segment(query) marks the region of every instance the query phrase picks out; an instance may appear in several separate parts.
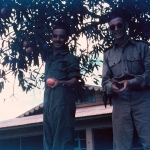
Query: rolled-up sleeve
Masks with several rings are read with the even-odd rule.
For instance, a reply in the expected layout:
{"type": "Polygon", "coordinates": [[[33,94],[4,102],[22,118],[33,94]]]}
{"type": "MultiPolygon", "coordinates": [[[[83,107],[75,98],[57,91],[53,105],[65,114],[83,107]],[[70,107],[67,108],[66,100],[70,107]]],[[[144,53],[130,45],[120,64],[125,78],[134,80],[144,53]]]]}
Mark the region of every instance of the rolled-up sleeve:
{"type": "Polygon", "coordinates": [[[76,78],[81,78],[80,70],[79,65],[79,61],[77,57],[75,56],[73,56],[69,58],[68,61],[68,69],[67,70],[68,74],[68,78],[71,79],[75,77],[76,78]]]}

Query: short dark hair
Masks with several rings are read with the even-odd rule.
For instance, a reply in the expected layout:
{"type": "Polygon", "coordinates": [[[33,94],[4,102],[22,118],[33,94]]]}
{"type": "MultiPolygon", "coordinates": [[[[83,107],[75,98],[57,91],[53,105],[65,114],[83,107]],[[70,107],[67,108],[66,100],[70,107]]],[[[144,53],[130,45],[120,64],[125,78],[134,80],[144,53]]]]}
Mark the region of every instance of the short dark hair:
{"type": "Polygon", "coordinates": [[[54,23],[56,24],[53,25],[53,30],[58,29],[64,29],[66,32],[66,36],[69,36],[69,27],[66,23],[58,21],[54,23]]]}
{"type": "Polygon", "coordinates": [[[127,20],[124,14],[121,10],[113,10],[108,17],[108,23],[112,20],[119,17],[120,19],[121,17],[123,21],[127,22],[127,20]]]}

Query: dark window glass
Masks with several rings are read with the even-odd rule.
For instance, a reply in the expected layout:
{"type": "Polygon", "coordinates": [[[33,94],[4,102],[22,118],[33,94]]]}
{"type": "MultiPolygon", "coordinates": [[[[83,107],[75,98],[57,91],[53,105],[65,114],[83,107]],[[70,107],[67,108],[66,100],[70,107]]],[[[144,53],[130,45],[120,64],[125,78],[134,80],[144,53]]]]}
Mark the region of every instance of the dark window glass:
{"type": "Polygon", "coordinates": [[[93,130],[94,138],[94,150],[112,150],[113,148],[113,136],[112,129],[110,128],[106,128],[108,129],[97,129],[93,130]]]}
{"type": "Polygon", "coordinates": [[[75,140],[74,144],[74,148],[78,148],[78,140],[75,140]]]}
{"type": "Polygon", "coordinates": [[[78,100],[78,102],[76,103],[81,104],[86,103],[95,102],[95,91],[93,90],[85,89],[86,100],[84,101],[78,100]]]}
{"type": "MultiPolygon", "coordinates": [[[[97,129],[93,130],[94,138],[94,150],[112,150],[113,148],[113,133],[111,128],[106,128],[108,129],[97,129]]],[[[143,149],[137,134],[135,130],[133,140],[133,149],[138,150],[143,150],[143,149]]]]}
{"type": "Polygon", "coordinates": [[[75,135],[75,139],[74,150],[87,150],[86,145],[86,131],[84,130],[79,130],[77,131],[76,131],[75,135]]]}
{"type": "Polygon", "coordinates": [[[79,132],[78,130],[78,135],[80,139],[86,139],[86,134],[85,130],[80,130],[79,132]]]}
{"type": "Polygon", "coordinates": [[[36,136],[26,137],[21,138],[21,150],[44,150],[43,147],[43,137],[41,134],[40,136],[36,136]]]}
{"type": "Polygon", "coordinates": [[[16,139],[10,139],[0,140],[0,150],[20,150],[20,139],[18,138],[14,138],[16,139]]]}
{"type": "Polygon", "coordinates": [[[86,140],[82,140],[80,141],[81,145],[81,148],[86,148],[86,140]]]}

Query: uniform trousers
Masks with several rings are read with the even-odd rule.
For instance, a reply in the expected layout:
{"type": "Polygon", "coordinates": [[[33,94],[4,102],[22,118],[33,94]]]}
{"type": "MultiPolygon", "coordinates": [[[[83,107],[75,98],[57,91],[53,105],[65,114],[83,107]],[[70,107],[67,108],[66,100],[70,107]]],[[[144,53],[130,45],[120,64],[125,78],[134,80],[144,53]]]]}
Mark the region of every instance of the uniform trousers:
{"type": "Polygon", "coordinates": [[[61,87],[60,87],[55,90],[56,91],[51,91],[47,92],[47,96],[44,96],[48,99],[46,100],[45,98],[44,107],[44,113],[43,111],[44,117],[43,123],[44,131],[44,139],[43,137],[44,150],[74,150],[74,143],[75,123],[75,100],[73,95],[71,94],[73,93],[68,93],[68,90],[61,87]]]}
{"type": "Polygon", "coordinates": [[[150,150],[150,89],[148,88],[149,89],[139,90],[134,90],[128,89],[123,92],[119,94],[113,94],[113,111],[112,115],[113,129],[113,149],[116,150],[132,150],[133,148],[133,137],[134,125],[138,135],[141,143],[144,149],[145,150],[150,150]]]}

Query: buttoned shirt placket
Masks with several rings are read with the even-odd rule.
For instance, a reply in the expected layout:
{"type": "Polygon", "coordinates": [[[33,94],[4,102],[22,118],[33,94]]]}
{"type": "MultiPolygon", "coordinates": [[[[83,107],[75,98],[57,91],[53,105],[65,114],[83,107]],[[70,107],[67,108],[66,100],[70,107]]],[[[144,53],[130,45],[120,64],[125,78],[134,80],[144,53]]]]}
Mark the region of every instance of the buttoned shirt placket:
{"type": "Polygon", "coordinates": [[[127,61],[127,55],[128,51],[127,51],[126,47],[120,47],[120,49],[122,52],[121,58],[122,68],[121,66],[122,70],[122,75],[125,75],[129,73],[128,68],[127,64],[128,66],[127,61]]]}

